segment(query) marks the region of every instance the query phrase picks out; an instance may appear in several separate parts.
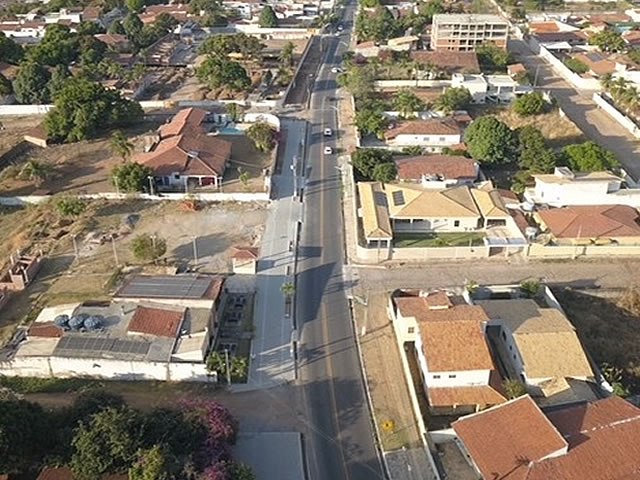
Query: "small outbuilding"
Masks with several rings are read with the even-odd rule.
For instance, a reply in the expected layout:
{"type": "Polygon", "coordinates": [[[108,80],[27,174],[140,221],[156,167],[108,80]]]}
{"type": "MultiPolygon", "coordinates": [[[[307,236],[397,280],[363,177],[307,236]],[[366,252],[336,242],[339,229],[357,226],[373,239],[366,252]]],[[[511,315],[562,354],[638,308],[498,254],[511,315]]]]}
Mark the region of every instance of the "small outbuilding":
{"type": "Polygon", "coordinates": [[[257,271],[258,252],[258,248],[254,247],[234,247],[232,255],[232,268],[234,273],[239,274],[248,274],[255,275],[257,271]]]}

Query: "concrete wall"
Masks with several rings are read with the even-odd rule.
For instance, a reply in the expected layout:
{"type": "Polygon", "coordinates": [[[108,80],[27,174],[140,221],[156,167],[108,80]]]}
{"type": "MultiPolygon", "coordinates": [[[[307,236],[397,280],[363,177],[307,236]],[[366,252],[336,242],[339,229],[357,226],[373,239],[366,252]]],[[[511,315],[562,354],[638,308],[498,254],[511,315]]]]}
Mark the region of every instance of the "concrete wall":
{"type": "Polygon", "coordinates": [[[416,88],[441,87],[445,88],[451,86],[451,80],[379,80],[374,83],[376,89],[389,89],[412,88],[416,88]]]}
{"type": "Polygon", "coordinates": [[[539,44],[534,38],[529,38],[529,46],[543,59],[552,66],[555,72],[573,85],[576,89],[589,90],[602,90],[599,80],[592,78],[584,78],[576,74],[566,67],[562,61],[556,57],[548,50],[544,46],[539,44]]]}
{"type": "MultiPolygon", "coordinates": [[[[445,247],[423,248],[393,248],[391,254],[393,260],[416,260],[439,259],[462,259],[483,258],[488,257],[489,251],[488,246],[478,246],[476,247],[445,247]]],[[[365,250],[372,250],[370,249],[362,249],[365,250]]],[[[375,256],[375,249],[373,252],[375,256]]]]}
{"type": "Polygon", "coordinates": [[[635,138],[640,138],[640,130],[633,120],[632,120],[610,103],[607,100],[602,94],[597,92],[593,94],[593,101],[623,127],[629,131],[635,138]]]}
{"type": "Polygon", "coordinates": [[[461,143],[462,139],[462,135],[426,135],[404,134],[400,134],[396,138],[388,140],[388,145],[396,147],[415,146],[420,146],[426,148],[437,149],[441,149],[445,147],[452,147],[461,143]]]}
{"type": "Polygon", "coordinates": [[[534,258],[574,258],[582,256],[635,256],[640,255],[640,245],[626,246],[600,246],[594,245],[582,246],[578,245],[574,246],[545,246],[538,244],[530,244],[527,253],[528,256],[534,258]]]}
{"type": "MultiPolygon", "coordinates": [[[[102,199],[113,200],[138,199],[156,201],[178,201],[192,199],[208,202],[269,202],[269,195],[267,192],[251,193],[235,192],[237,193],[217,193],[219,192],[186,194],[180,193],[164,193],[160,196],[156,195],[142,194],[129,194],[110,192],[104,193],[76,195],[78,198],[89,199],[102,199]]],[[[37,204],[48,201],[52,196],[41,196],[33,195],[30,196],[0,197],[0,205],[13,206],[17,206],[29,204],[37,204]]]]}
{"type": "Polygon", "coordinates": [[[397,219],[392,219],[393,229],[394,233],[420,233],[439,232],[448,233],[473,231],[477,229],[480,217],[452,217],[450,218],[433,218],[415,219],[412,221],[400,221],[397,219]]]}

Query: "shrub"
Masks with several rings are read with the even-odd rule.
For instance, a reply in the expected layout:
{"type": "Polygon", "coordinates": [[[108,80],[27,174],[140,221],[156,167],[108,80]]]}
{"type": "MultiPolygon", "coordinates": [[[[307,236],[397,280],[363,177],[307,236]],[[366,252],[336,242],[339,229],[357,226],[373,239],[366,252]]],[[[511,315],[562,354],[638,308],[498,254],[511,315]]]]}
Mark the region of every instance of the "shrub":
{"type": "Polygon", "coordinates": [[[131,245],[132,252],[135,258],[140,261],[154,261],[163,256],[166,252],[166,241],[159,237],[146,234],[142,234],[135,237],[131,245]]]}
{"type": "Polygon", "coordinates": [[[585,64],[579,60],[572,58],[568,58],[564,60],[565,66],[575,73],[579,74],[583,74],[589,72],[589,67],[585,64]]]}
{"type": "Polygon", "coordinates": [[[513,109],[517,115],[524,116],[536,115],[544,112],[547,106],[547,103],[540,92],[534,92],[533,93],[527,94],[520,97],[514,102],[513,109]]]}
{"type": "Polygon", "coordinates": [[[61,216],[66,217],[76,217],[82,214],[86,209],[86,203],[82,199],[74,197],[65,197],[57,200],[55,205],[58,212],[61,216]]]}

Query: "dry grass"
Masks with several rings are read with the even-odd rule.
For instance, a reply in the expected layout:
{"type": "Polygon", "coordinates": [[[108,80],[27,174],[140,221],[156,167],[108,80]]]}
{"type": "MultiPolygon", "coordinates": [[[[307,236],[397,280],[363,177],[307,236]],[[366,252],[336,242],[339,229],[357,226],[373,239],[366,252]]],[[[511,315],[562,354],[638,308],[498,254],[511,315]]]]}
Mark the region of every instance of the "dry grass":
{"type": "Polygon", "coordinates": [[[271,164],[272,152],[263,153],[258,150],[250,139],[244,135],[220,135],[219,138],[232,142],[232,157],[225,171],[222,190],[226,192],[260,192],[264,191],[264,179],[262,173],[265,168],[273,169],[271,164]],[[249,176],[249,180],[246,186],[242,184],[239,179],[240,173],[239,168],[249,176]]]}
{"type": "Polygon", "coordinates": [[[568,289],[554,292],[577,331],[587,351],[598,365],[606,363],[623,371],[623,383],[628,386],[632,394],[640,394],[640,317],[619,306],[620,299],[611,299],[594,296],[572,290],[568,289]]]}
{"type": "Polygon", "coordinates": [[[531,125],[540,130],[551,146],[555,148],[560,148],[568,144],[584,142],[586,139],[580,129],[570,120],[560,114],[558,110],[554,110],[548,113],[527,117],[522,117],[516,114],[509,108],[496,108],[488,113],[494,115],[503,121],[513,129],[519,128],[527,125],[531,125]]]}

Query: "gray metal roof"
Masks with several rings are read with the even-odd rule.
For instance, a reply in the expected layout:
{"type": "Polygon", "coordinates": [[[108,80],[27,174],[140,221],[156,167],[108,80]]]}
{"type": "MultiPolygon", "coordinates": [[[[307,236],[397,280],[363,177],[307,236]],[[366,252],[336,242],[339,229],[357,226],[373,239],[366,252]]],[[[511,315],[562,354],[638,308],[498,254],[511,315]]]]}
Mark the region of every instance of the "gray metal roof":
{"type": "Polygon", "coordinates": [[[220,281],[220,277],[195,275],[159,275],[157,276],[135,276],[128,280],[118,291],[115,296],[123,298],[144,298],[151,299],[155,298],[176,299],[200,299],[207,298],[207,295],[214,282],[220,281]]]}

